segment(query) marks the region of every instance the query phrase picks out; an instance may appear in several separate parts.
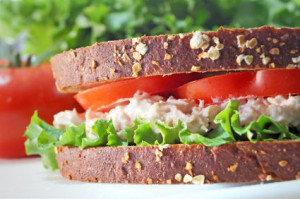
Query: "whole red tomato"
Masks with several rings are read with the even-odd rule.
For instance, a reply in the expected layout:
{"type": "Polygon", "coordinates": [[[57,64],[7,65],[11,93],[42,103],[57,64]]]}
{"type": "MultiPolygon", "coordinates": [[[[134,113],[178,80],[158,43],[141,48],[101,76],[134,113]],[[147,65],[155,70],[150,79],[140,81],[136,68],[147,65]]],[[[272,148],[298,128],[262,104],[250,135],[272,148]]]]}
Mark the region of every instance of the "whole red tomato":
{"type": "Polygon", "coordinates": [[[26,126],[30,123],[30,119],[35,110],[38,110],[38,113],[41,118],[49,123],[53,123],[53,115],[60,111],[76,108],[80,111],[80,108],[73,98],[73,95],[69,94],[65,94],[58,92],[55,86],[55,81],[52,74],[51,68],[49,63],[45,63],[35,67],[7,68],[0,68],[0,158],[13,158],[26,156],[25,154],[24,143],[25,139],[23,135],[26,129],[26,126]]]}

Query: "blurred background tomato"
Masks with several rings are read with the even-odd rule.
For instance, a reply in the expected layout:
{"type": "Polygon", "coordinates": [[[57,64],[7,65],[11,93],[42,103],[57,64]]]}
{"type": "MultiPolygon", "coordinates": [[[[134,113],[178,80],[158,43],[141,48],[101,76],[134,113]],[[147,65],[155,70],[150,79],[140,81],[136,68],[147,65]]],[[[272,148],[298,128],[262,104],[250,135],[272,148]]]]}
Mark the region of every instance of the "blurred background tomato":
{"type": "Polygon", "coordinates": [[[21,157],[25,156],[24,144],[25,138],[23,137],[26,127],[30,122],[30,119],[35,110],[38,110],[40,116],[49,123],[52,123],[53,119],[53,115],[60,111],[68,109],[70,110],[74,108],[80,109],[78,105],[73,98],[73,95],[69,94],[65,94],[58,92],[55,86],[55,81],[52,74],[51,68],[49,63],[43,63],[36,67],[4,68],[0,69],[0,157],[7,158],[21,157]]]}

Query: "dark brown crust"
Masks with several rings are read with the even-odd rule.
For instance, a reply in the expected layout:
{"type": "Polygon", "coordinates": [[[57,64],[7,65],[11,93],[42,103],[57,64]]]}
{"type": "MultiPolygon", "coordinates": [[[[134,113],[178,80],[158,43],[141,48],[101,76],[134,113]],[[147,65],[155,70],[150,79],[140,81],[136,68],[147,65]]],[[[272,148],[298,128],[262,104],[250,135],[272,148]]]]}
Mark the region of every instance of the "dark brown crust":
{"type": "Polygon", "coordinates": [[[228,182],[250,182],[270,180],[283,181],[296,179],[300,179],[300,141],[278,141],[276,142],[259,142],[255,144],[248,142],[244,142],[230,143],[215,147],[206,147],[203,145],[170,145],[168,148],[160,149],[156,146],[152,146],[140,147],[136,146],[124,147],[103,147],[89,148],[82,150],[78,148],[65,146],[57,148],[57,153],[56,158],[62,175],[66,178],[81,181],[96,182],[119,183],[151,183],[155,184],[176,183],[185,183],[175,179],[175,174],[181,174],[182,180],[186,174],[193,176],[205,175],[205,183],[228,182]],[[141,164],[141,169],[137,169],[136,165],[141,164]],[[186,168],[188,163],[190,168],[186,168]]]}
{"type": "Polygon", "coordinates": [[[209,48],[216,45],[212,38],[216,36],[224,47],[220,52],[220,57],[214,60],[207,58],[198,59],[198,55],[203,52],[201,48],[197,49],[192,49],[190,43],[193,33],[183,35],[174,35],[168,39],[168,35],[152,36],[142,36],[140,42],[146,44],[148,49],[140,61],[133,59],[133,52],[137,52],[135,48],[137,44],[133,44],[132,39],[128,39],[116,41],[112,41],[94,44],[93,46],[67,51],[52,57],[51,62],[56,79],[58,88],[63,91],[68,92],[76,92],[83,89],[91,87],[97,84],[122,78],[130,78],[134,75],[132,67],[135,62],[141,64],[142,70],[135,74],[140,77],[147,76],[191,72],[192,66],[200,66],[197,72],[223,71],[242,70],[248,70],[270,68],[291,68],[300,67],[300,63],[293,62],[292,58],[300,56],[300,28],[284,28],[276,29],[272,27],[265,26],[265,27],[250,29],[224,29],[221,27],[217,32],[205,32],[210,38],[209,46],[205,51],[207,52],[209,48]],[[257,44],[253,49],[238,47],[237,40],[237,35],[244,35],[246,41],[256,37],[257,44]],[[243,60],[240,66],[235,59],[241,54],[253,56],[253,60],[249,65],[243,60]],[[126,51],[129,58],[126,63],[122,57],[126,51]],[[262,59],[264,57],[270,58],[267,64],[263,64],[262,59]],[[165,59],[166,54],[170,55],[172,59],[165,59]],[[269,52],[274,48],[278,48],[279,52],[277,51],[269,52]],[[167,50],[164,46],[164,42],[168,43],[167,50]]]}

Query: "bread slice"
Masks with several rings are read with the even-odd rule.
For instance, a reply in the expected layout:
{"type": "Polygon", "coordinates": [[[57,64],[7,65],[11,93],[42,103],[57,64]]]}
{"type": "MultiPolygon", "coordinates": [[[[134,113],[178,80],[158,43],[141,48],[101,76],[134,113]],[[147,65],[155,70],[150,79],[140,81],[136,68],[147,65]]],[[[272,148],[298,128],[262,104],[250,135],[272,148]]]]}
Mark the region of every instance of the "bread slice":
{"type": "Polygon", "coordinates": [[[122,78],[127,78],[158,75],[168,75],[176,73],[204,72],[217,71],[247,70],[271,68],[291,68],[300,67],[299,61],[300,51],[299,47],[300,39],[300,28],[283,28],[277,29],[273,27],[263,26],[265,27],[250,29],[224,29],[221,27],[217,32],[208,32],[202,33],[197,31],[193,33],[172,35],[146,36],[139,38],[97,43],[92,46],[68,51],[52,57],[51,62],[56,79],[58,88],[62,91],[69,92],[74,92],[94,86],[97,84],[122,78]]]}
{"type": "Polygon", "coordinates": [[[236,142],[214,147],[208,147],[199,144],[187,145],[181,144],[162,147],[156,146],[103,147],[95,147],[82,150],[76,147],[61,146],[56,148],[56,158],[62,175],[66,178],[73,180],[92,182],[121,183],[169,184],[186,183],[200,183],[233,182],[252,182],[270,180],[282,181],[287,180],[300,179],[300,141],[263,141],[255,144],[248,142],[236,142]]]}

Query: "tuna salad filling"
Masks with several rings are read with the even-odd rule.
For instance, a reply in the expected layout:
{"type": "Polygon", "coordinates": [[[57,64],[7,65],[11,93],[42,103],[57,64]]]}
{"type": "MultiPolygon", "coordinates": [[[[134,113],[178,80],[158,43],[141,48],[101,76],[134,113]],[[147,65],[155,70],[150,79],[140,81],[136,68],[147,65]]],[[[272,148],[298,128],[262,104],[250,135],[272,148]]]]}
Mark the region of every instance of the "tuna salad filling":
{"type": "MultiPolygon", "coordinates": [[[[147,93],[137,92],[134,97],[128,99],[129,103],[125,105],[119,105],[107,112],[94,112],[90,110],[86,111],[84,118],[75,111],[77,110],[60,112],[54,116],[54,121],[53,123],[56,128],[65,129],[72,124],[77,125],[85,123],[86,133],[88,137],[96,139],[97,135],[93,132],[92,127],[98,119],[111,119],[114,127],[120,137],[125,140],[124,131],[121,129],[132,126],[136,118],[142,118],[148,120],[154,132],[159,134],[160,130],[155,126],[155,122],[161,122],[171,127],[175,127],[180,119],[191,133],[198,133],[204,135],[213,129],[217,128],[217,125],[214,121],[215,117],[222,111],[223,111],[228,103],[228,101],[218,104],[205,106],[203,101],[196,102],[192,100],[184,99],[177,99],[170,97],[166,100],[162,97],[158,95],[151,96],[147,93]]],[[[241,126],[246,126],[255,121],[262,115],[268,116],[274,121],[300,130],[300,96],[288,96],[286,97],[279,95],[278,96],[265,98],[251,98],[239,100],[239,117],[241,126]]]]}
{"type": "Polygon", "coordinates": [[[172,97],[166,99],[161,96],[138,92],[131,98],[121,100],[114,104],[109,111],[104,112],[87,110],[85,113],[77,113],[76,110],[60,112],[55,116],[53,126],[40,119],[36,111],[32,117],[30,125],[26,129],[25,136],[29,139],[25,142],[26,154],[36,154],[41,155],[44,167],[52,169],[58,168],[55,158],[55,152],[56,146],[66,145],[78,147],[82,149],[89,147],[110,146],[114,147],[119,146],[142,146],[157,145],[178,144],[202,144],[208,147],[216,146],[232,142],[243,141],[249,141],[253,143],[260,141],[300,140],[299,134],[300,130],[300,96],[279,96],[264,98],[252,98],[236,100],[229,100],[219,104],[205,105],[203,101],[196,101],[184,99],[176,99],[172,97]]]}

